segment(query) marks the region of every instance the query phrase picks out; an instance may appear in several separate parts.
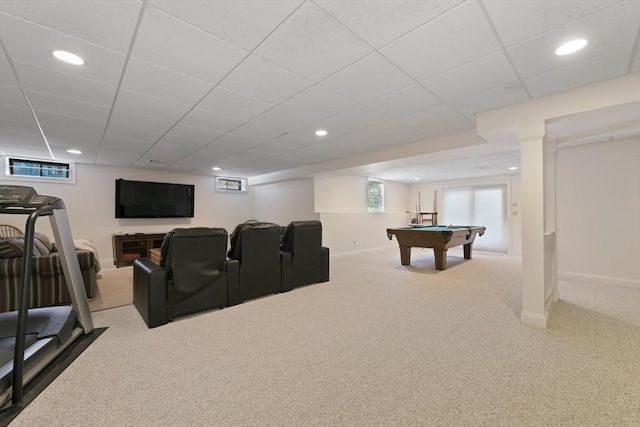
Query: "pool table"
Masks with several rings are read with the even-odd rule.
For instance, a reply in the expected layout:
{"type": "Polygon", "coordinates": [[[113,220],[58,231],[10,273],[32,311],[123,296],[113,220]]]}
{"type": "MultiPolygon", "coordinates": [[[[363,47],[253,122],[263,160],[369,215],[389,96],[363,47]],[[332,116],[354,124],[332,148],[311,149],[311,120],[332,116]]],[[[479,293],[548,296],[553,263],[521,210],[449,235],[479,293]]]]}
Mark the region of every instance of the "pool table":
{"type": "Polygon", "coordinates": [[[476,235],[482,236],[487,228],[480,226],[446,226],[440,225],[430,226],[415,225],[410,227],[387,228],[387,236],[391,240],[393,235],[395,235],[399,245],[402,265],[409,265],[411,256],[411,247],[433,248],[434,251],[436,270],[446,270],[446,258],[448,249],[455,246],[464,245],[464,259],[471,259],[472,247],[476,235]]]}

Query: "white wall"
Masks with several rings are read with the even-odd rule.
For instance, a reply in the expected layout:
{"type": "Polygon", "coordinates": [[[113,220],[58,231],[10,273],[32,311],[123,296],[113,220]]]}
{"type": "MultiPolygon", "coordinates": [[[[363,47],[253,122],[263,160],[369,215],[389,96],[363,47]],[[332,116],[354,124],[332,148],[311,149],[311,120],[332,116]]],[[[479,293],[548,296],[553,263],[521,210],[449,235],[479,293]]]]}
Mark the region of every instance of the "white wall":
{"type": "Polygon", "coordinates": [[[640,138],[634,138],[560,148],[557,155],[556,185],[557,191],[558,267],[560,276],[566,278],[574,277],[606,283],[615,283],[640,287],[640,138]]]}
{"type": "MultiPolygon", "coordinates": [[[[254,217],[253,191],[250,187],[248,193],[242,194],[219,193],[215,191],[215,178],[211,177],[150,170],[108,167],[83,164],[76,164],[77,179],[75,184],[30,182],[2,180],[4,184],[33,186],[39,194],[60,197],[65,203],[74,239],[91,239],[97,246],[102,268],[113,268],[112,233],[158,232],[167,232],[176,227],[192,227],[201,226],[226,228],[229,234],[237,224],[254,217]],[[195,184],[195,218],[157,219],[115,219],[115,182],[117,178],[187,184],[195,184]]],[[[2,215],[2,223],[15,225],[24,230],[26,215],[2,215]]],[[[36,230],[53,237],[47,218],[40,218],[36,224],[36,230]]]]}
{"type": "Polygon", "coordinates": [[[347,176],[344,177],[327,177],[315,179],[315,210],[319,212],[323,227],[323,245],[329,247],[331,254],[350,252],[388,246],[396,246],[397,242],[388,240],[385,229],[392,227],[406,225],[407,218],[406,209],[408,194],[408,184],[384,181],[384,193],[385,213],[367,213],[366,195],[367,187],[367,177],[347,176]]]}
{"type": "Polygon", "coordinates": [[[270,184],[252,186],[254,198],[254,216],[257,220],[277,223],[283,226],[294,220],[320,220],[320,215],[314,211],[314,182],[313,178],[305,178],[270,184]]]}
{"type": "MultiPolygon", "coordinates": [[[[507,184],[507,204],[509,251],[511,253],[520,253],[522,248],[520,210],[520,198],[521,196],[520,175],[518,174],[500,176],[484,177],[470,179],[450,180],[434,182],[427,182],[416,184],[411,184],[409,188],[409,196],[407,210],[411,212],[415,212],[418,201],[418,193],[420,193],[420,207],[423,212],[429,212],[433,209],[434,193],[435,191],[435,205],[438,213],[442,213],[442,202],[441,197],[443,188],[480,185],[503,184],[507,184]]],[[[439,214],[437,222],[442,223],[442,218],[439,214]]]]}

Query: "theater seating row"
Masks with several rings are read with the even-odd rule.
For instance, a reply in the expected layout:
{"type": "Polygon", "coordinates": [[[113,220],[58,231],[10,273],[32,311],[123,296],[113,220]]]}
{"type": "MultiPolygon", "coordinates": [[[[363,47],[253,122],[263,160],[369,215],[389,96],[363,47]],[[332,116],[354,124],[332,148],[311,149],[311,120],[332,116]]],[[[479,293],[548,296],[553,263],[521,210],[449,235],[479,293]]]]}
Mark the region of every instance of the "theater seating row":
{"type": "Polygon", "coordinates": [[[284,228],[277,224],[252,221],[237,225],[230,237],[224,228],[177,228],[167,234],[161,246],[161,260],[159,266],[146,258],[135,260],[133,268],[134,290],[133,303],[149,328],[163,325],[177,317],[206,310],[236,305],[250,299],[270,294],[289,291],[296,287],[312,283],[329,281],[329,249],[322,246],[322,227],[320,221],[293,221],[284,228]],[[227,252],[227,240],[231,243],[227,252]]]}

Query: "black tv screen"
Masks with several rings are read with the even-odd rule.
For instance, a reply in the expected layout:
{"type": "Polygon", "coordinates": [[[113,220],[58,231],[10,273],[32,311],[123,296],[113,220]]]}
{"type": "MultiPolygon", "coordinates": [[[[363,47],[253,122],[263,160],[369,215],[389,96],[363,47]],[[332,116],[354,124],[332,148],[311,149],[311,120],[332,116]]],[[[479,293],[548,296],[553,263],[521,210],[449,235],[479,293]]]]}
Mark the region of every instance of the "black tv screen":
{"type": "Polygon", "coordinates": [[[115,200],[115,218],[173,218],[194,217],[194,185],[124,180],[125,179],[116,179],[115,200]]]}

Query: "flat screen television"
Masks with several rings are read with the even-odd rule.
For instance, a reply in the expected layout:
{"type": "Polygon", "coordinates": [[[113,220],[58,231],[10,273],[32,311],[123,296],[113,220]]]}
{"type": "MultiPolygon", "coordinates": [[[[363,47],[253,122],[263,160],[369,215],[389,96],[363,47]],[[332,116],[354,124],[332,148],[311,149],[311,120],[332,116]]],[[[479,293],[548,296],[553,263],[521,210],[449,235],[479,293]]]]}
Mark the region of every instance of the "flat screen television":
{"type": "Polygon", "coordinates": [[[194,185],[125,180],[121,179],[115,179],[115,218],[175,218],[194,217],[194,185]]]}

